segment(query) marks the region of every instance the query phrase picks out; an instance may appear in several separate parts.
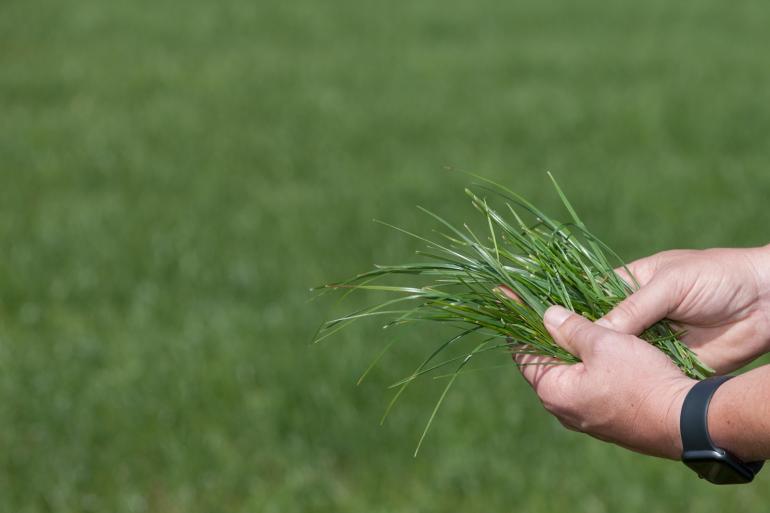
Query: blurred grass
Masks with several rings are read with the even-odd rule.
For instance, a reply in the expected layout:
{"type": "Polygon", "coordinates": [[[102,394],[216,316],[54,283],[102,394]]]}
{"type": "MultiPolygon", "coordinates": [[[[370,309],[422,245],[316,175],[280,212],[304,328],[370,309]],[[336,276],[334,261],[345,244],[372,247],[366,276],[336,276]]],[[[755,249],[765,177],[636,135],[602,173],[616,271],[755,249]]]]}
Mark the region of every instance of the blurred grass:
{"type": "Polygon", "coordinates": [[[471,170],[508,184],[546,208],[557,209],[544,172],[552,170],[593,230],[630,258],[669,248],[765,244],[769,190],[770,70],[766,62],[770,9],[765,2],[497,2],[247,1],[68,2],[5,0],[0,9],[0,510],[17,512],[434,511],[714,512],[762,508],[770,497],[762,483],[738,488],[710,488],[677,464],[644,458],[566,431],[544,413],[514,370],[470,375],[458,382],[417,461],[410,454],[437,391],[429,384],[414,387],[382,429],[376,423],[388,399],[383,387],[410,370],[436,333],[404,331],[395,350],[360,388],[353,382],[387,338],[373,325],[362,325],[317,348],[306,345],[318,323],[334,310],[330,302],[308,303],[307,287],[385,262],[400,262],[415,248],[411,241],[371,223],[373,216],[407,227],[426,226],[413,205],[421,203],[455,220],[470,214],[461,190],[465,178],[442,170],[445,165],[471,170]]]}

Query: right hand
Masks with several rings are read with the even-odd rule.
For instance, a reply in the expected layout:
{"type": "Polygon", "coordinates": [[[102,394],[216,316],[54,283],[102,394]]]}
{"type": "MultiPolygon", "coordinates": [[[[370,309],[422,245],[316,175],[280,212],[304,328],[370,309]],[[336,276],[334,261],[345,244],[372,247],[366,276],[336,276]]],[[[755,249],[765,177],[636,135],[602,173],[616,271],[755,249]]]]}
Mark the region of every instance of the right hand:
{"type": "MultiPolygon", "coordinates": [[[[637,335],[653,324],[665,318],[674,322],[675,327],[687,331],[682,340],[698,354],[701,360],[721,374],[737,369],[770,350],[770,245],[762,248],[740,249],[678,250],[664,252],[635,261],[627,266],[640,285],[639,289],[619,304],[598,323],[617,331],[637,335]]],[[[629,283],[633,283],[623,268],[617,270],[629,283]]]]}

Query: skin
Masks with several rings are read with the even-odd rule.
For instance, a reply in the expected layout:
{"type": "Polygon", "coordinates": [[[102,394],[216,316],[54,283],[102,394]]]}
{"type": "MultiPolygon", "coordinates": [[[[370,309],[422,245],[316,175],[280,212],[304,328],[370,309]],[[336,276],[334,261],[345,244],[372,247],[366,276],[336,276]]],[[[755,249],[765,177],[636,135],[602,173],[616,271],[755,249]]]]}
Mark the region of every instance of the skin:
{"type": "MultiPolygon", "coordinates": [[[[644,454],[674,459],[680,459],[682,449],[679,431],[679,416],[684,398],[695,381],[687,377],[660,351],[637,337],[647,327],[664,318],[670,319],[688,332],[683,339],[703,361],[721,373],[735,371],[770,350],[770,246],[750,249],[714,249],[699,251],[668,251],[634,262],[627,267],[641,287],[605,317],[595,323],[559,306],[551,307],[544,316],[544,324],[557,343],[580,358],[583,362],[573,365],[536,365],[553,362],[550,358],[516,354],[515,359],[524,377],[531,385],[548,411],[567,427],[644,454]]],[[[722,385],[713,398],[709,412],[709,430],[715,443],[748,461],[770,458],[770,365],[743,374],[722,385]]],[[[625,270],[618,270],[620,275],[632,282],[625,270]]],[[[505,293],[516,299],[509,289],[505,293]]]]}

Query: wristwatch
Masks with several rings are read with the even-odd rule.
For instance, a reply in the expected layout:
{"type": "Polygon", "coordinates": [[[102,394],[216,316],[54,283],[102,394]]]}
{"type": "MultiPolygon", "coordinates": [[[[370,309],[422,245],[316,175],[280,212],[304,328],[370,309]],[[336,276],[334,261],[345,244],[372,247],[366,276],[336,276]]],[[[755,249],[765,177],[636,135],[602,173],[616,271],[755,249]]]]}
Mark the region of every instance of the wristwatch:
{"type": "Polygon", "coordinates": [[[710,401],[717,388],[734,376],[716,376],[699,382],[688,392],[682,407],[680,419],[680,430],[683,448],[682,461],[702,478],[714,484],[738,484],[751,482],[763,466],[764,461],[745,463],[726,450],[715,446],[710,438],[708,430],[708,409],[710,401]]]}

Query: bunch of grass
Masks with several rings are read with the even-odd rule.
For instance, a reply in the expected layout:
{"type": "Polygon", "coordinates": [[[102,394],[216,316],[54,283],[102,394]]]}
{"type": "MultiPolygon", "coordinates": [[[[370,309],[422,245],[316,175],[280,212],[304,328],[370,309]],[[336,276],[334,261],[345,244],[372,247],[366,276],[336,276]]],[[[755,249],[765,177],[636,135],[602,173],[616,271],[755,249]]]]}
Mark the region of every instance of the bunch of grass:
{"type": "MultiPolygon", "coordinates": [[[[552,305],[561,305],[592,320],[601,318],[639,286],[626,267],[632,283],[626,282],[613,270],[623,264],[615,252],[590,233],[552,176],[555,189],[571,218],[567,223],[558,222],[506,187],[482,178],[466,191],[473,205],[486,218],[485,234],[483,238],[466,225],[461,229],[428,210],[420,208],[444,229],[438,232],[440,240],[427,238],[390,225],[397,230],[426,243],[427,249],[419,252],[427,261],[397,265],[380,265],[347,281],[322,286],[327,289],[386,291],[395,294],[395,298],[324,323],[314,340],[320,341],[358,320],[378,316],[390,316],[386,327],[420,321],[445,322],[459,327],[458,334],[437,346],[412,374],[392,386],[397,390],[386,411],[384,418],[409,384],[422,375],[454,363],[455,368],[434,408],[418,444],[416,454],[440,406],[459,373],[480,353],[498,350],[549,356],[567,365],[580,360],[555,343],[543,325],[543,314],[552,305]],[[471,349],[439,363],[433,363],[439,355],[472,335],[480,335],[471,349]],[[411,286],[377,284],[378,279],[406,274],[417,282],[411,286]],[[486,194],[505,206],[504,215],[489,205],[486,194]],[[501,287],[509,288],[519,300],[512,299],[501,287]],[[524,218],[535,218],[533,223],[525,223],[524,218]]],[[[682,335],[664,320],[647,329],[640,337],[665,353],[688,376],[702,380],[713,372],[678,338],[682,335]]]]}

